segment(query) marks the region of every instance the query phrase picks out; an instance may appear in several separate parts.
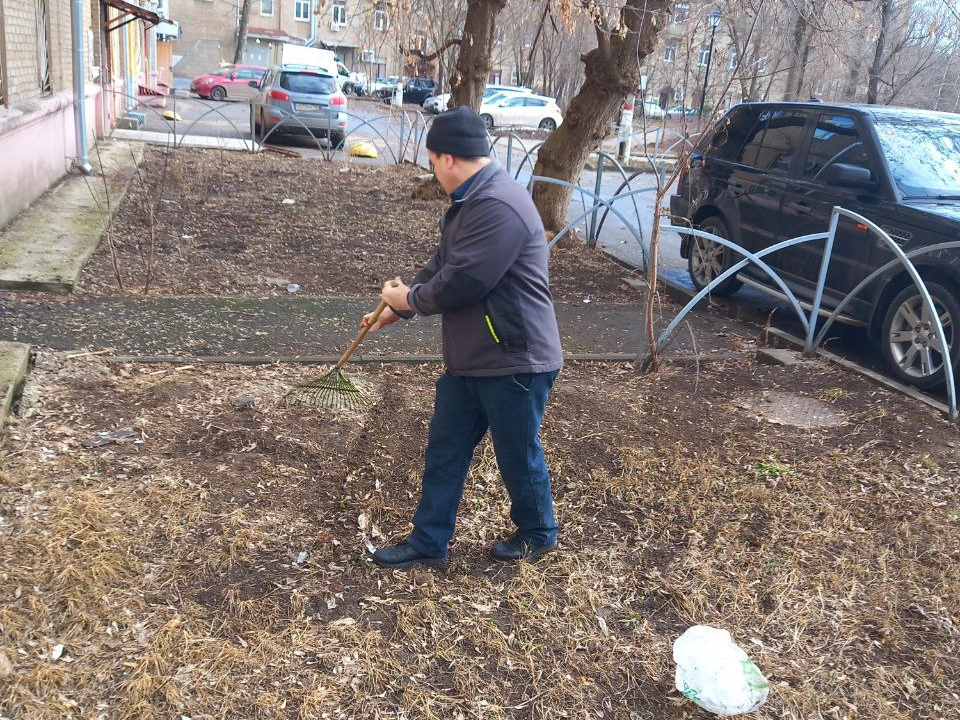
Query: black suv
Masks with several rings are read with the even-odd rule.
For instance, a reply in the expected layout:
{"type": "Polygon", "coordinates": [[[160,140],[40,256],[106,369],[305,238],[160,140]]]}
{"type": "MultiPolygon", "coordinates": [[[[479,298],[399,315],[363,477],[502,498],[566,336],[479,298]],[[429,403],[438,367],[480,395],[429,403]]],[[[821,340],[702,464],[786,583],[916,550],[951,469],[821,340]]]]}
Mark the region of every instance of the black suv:
{"type": "MultiPolygon", "coordinates": [[[[838,205],[872,220],[906,251],[960,239],[960,115],[889,107],[791,103],[747,103],[732,108],[701,139],[670,203],[674,224],[697,227],[755,251],[790,238],[827,231],[833,206],[838,205]]],[[[943,382],[943,356],[916,289],[899,265],[870,284],[844,310],[842,321],[866,327],[895,376],[917,387],[932,387],[943,382]]],[[[895,256],[867,227],[841,216],[824,292],[823,307],[830,311],[866,276],[895,256]]],[[[945,330],[953,365],[957,365],[960,343],[952,341],[960,325],[960,250],[941,250],[912,259],[933,298],[945,330]]],[[[810,242],[769,255],[766,261],[802,301],[812,301],[823,251],[823,242],[810,242]]],[[[680,247],[693,283],[700,289],[743,256],[708,240],[684,236],[680,247]]],[[[752,264],[718,289],[717,294],[732,293],[745,283],[776,295],[781,295],[764,272],[752,264]]]]}

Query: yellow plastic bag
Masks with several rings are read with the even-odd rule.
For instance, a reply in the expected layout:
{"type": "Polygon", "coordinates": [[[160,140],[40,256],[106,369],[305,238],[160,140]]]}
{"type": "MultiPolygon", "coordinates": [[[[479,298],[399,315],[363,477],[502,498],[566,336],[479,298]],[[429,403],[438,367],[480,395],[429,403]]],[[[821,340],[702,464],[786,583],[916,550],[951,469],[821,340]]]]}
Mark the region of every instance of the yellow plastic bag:
{"type": "Polygon", "coordinates": [[[374,146],[368,142],[358,142],[351,145],[349,153],[351,157],[373,158],[377,158],[378,154],[374,146]]]}

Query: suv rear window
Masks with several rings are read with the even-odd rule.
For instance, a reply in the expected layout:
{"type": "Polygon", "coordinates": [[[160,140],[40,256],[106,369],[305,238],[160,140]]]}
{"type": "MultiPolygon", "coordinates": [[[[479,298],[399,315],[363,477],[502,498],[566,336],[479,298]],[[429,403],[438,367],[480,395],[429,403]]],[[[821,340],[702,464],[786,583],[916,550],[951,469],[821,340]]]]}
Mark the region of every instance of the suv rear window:
{"type": "Polygon", "coordinates": [[[279,83],[280,87],[291,92],[309,94],[331,94],[335,92],[335,83],[333,78],[311,73],[281,72],[279,83]]]}
{"type": "Polygon", "coordinates": [[[760,112],[756,107],[744,106],[733,110],[725,117],[719,121],[709,144],[706,154],[716,159],[749,164],[753,162],[762,134],[763,125],[759,122],[760,112]]]}

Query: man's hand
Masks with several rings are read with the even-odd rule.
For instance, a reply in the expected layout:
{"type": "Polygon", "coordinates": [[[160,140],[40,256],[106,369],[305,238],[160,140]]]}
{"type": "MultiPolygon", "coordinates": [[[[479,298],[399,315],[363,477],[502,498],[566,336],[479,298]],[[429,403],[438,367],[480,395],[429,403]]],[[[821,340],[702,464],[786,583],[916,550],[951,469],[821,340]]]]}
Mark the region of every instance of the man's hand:
{"type": "Polygon", "coordinates": [[[398,277],[393,280],[385,283],[382,290],[381,299],[387,302],[390,307],[402,311],[406,311],[411,309],[408,303],[407,298],[410,288],[406,285],[398,277]]]}
{"type": "MultiPolygon", "coordinates": [[[[393,324],[399,320],[400,316],[393,312],[390,307],[386,307],[382,312],[376,322],[370,328],[370,332],[375,332],[386,326],[393,324]]],[[[361,328],[367,327],[373,315],[372,312],[365,315],[361,322],[361,328]]]]}

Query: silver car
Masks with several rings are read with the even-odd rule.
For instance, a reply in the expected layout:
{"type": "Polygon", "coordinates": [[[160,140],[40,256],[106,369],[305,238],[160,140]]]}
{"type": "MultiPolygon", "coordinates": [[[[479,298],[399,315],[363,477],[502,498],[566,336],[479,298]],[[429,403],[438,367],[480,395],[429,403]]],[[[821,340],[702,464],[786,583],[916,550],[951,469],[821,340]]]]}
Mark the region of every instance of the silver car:
{"type": "Polygon", "coordinates": [[[283,133],[325,137],[331,147],[340,147],[343,143],[347,128],[346,97],[337,87],[337,79],[315,68],[297,65],[285,65],[270,69],[259,83],[252,81],[250,85],[260,90],[252,105],[254,129],[258,139],[283,133]]]}

